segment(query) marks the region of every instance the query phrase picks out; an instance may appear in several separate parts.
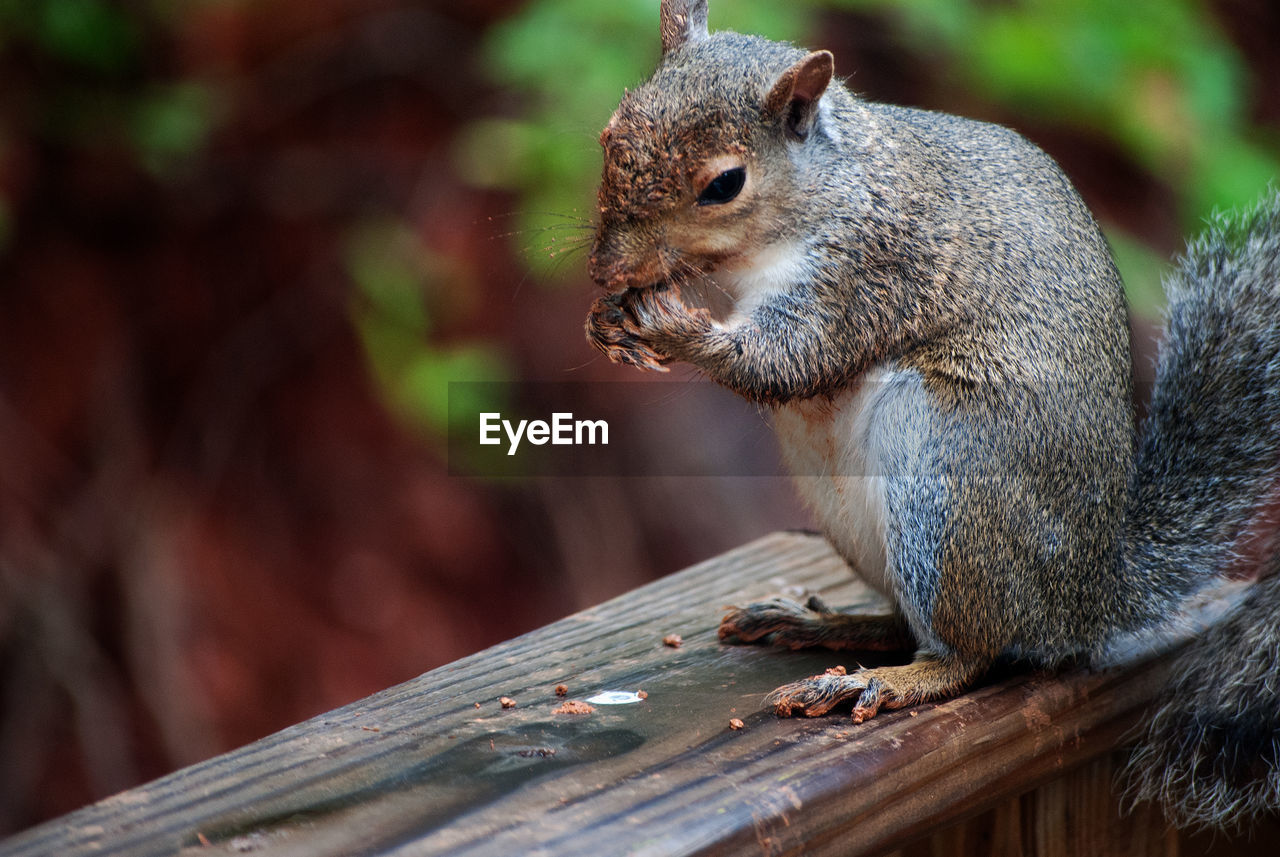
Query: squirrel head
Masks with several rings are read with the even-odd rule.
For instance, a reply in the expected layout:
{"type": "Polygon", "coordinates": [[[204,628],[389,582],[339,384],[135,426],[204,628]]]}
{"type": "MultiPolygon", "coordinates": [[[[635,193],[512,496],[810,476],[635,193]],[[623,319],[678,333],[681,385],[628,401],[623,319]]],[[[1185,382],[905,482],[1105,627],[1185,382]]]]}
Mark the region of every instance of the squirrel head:
{"type": "Polygon", "coordinates": [[[707,32],[707,0],[662,0],[660,18],[662,58],[651,79],[627,93],[600,136],[605,158],[598,198],[598,220],[588,269],[594,281],[611,290],[681,281],[709,273],[722,265],[749,264],[750,256],[784,237],[796,193],[796,148],[809,145],[820,120],[820,101],[833,76],[833,57],[828,51],[808,53],[792,46],[730,32],[707,32]]]}

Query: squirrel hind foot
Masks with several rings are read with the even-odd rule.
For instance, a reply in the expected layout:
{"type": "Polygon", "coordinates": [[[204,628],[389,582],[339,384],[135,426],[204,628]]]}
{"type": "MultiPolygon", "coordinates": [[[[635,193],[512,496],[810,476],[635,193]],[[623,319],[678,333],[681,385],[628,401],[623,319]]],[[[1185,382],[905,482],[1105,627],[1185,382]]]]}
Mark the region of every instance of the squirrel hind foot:
{"type": "Polygon", "coordinates": [[[727,644],[761,643],[789,649],[823,648],[840,651],[915,651],[917,643],[903,617],[892,614],[877,614],[865,615],[836,612],[815,595],[804,604],[785,598],[774,598],[740,607],[731,607],[721,621],[718,633],[720,639],[727,644]]]}
{"type": "Polygon", "coordinates": [[[824,715],[843,703],[852,701],[852,720],[861,723],[873,717],[882,709],[890,710],[951,697],[962,691],[986,671],[990,663],[988,659],[970,660],[938,657],[930,653],[921,653],[911,664],[858,670],[846,675],[833,671],[779,687],[766,699],[778,716],[793,716],[797,713],[812,717],[824,715]]]}

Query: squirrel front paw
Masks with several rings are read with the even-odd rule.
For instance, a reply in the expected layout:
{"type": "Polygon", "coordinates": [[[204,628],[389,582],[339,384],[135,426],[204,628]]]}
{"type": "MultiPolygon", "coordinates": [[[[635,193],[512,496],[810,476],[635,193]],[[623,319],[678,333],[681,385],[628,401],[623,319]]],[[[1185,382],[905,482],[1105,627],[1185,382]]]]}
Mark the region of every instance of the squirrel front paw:
{"type": "Polygon", "coordinates": [[[613,361],[656,371],[667,371],[663,364],[675,359],[682,345],[704,336],[711,331],[713,324],[709,313],[703,308],[690,308],[684,305],[674,287],[665,284],[641,288],[632,288],[597,299],[591,308],[585,326],[587,339],[613,361]]]}
{"type": "Polygon", "coordinates": [[[587,340],[613,362],[636,366],[640,368],[663,372],[668,371],[662,364],[664,358],[656,352],[646,343],[634,335],[626,326],[626,312],[624,308],[627,291],[602,296],[594,302],[588,314],[584,327],[587,340]]]}

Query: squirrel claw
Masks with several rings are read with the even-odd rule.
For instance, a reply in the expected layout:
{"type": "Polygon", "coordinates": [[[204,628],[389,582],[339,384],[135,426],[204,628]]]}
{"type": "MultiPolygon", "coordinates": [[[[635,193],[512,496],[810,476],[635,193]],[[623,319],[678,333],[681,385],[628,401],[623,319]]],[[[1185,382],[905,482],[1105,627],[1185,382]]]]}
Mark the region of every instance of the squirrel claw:
{"type": "Polygon", "coordinates": [[[630,288],[598,298],[592,306],[584,326],[588,341],[613,361],[653,371],[668,372],[665,365],[674,359],[669,350],[683,342],[695,340],[707,333],[713,325],[709,312],[702,308],[688,308],[680,300],[678,290],[672,286],[653,286],[642,288],[630,288]]]}
{"type": "Polygon", "coordinates": [[[654,351],[641,343],[632,341],[624,344],[614,345],[603,351],[612,362],[633,366],[637,368],[665,373],[669,371],[663,363],[663,359],[654,351]]]}
{"type": "Polygon", "coordinates": [[[970,684],[987,669],[991,662],[989,658],[943,658],[922,652],[911,664],[857,670],[847,675],[835,670],[778,688],[768,698],[778,716],[791,716],[796,713],[819,717],[840,704],[852,701],[852,718],[855,723],[861,723],[875,716],[882,709],[897,709],[927,701],[951,697],[970,684]]]}
{"type": "Polygon", "coordinates": [[[596,300],[588,315],[584,328],[587,340],[613,362],[659,372],[669,371],[662,364],[665,359],[631,330],[623,306],[626,292],[607,295],[596,300]]]}

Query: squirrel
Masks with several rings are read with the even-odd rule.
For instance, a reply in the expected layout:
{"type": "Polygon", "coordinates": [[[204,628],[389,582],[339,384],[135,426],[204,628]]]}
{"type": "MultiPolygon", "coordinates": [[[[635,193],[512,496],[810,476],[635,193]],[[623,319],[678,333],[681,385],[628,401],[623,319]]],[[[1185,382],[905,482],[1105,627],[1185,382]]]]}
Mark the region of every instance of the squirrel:
{"type": "MultiPolygon", "coordinates": [[[[784,458],[827,539],[852,568],[895,606],[891,615],[850,615],[812,598],[805,604],[779,598],[729,610],[718,630],[724,642],[917,652],[908,664],[811,677],[778,688],[770,698],[778,714],[819,715],[851,703],[853,719],[959,694],[998,661],[1012,659],[1050,667],[1098,653],[1119,636],[1167,623],[1187,597],[1224,574],[1235,544],[1280,477],[1280,193],[1271,190],[1253,210],[1217,217],[1168,278],[1168,319],[1149,416],[1140,442],[1135,432],[1126,299],[1107,241],[1078,193],[1053,159],[1013,130],[956,116],[863,101],[834,79],[833,55],[727,31],[708,32],[706,0],[661,0],[661,59],[651,79],[627,93],[600,136],[604,157],[589,274],[603,289],[586,320],[587,339],[614,361],[657,371],[678,360],[771,411],[784,458]],[[718,292],[732,299],[722,318],[707,306],[718,292]]],[[[1244,605],[1191,652],[1133,762],[1137,795],[1159,799],[1178,823],[1231,826],[1280,805],[1280,581],[1280,575],[1257,584],[1244,605]]]]}

